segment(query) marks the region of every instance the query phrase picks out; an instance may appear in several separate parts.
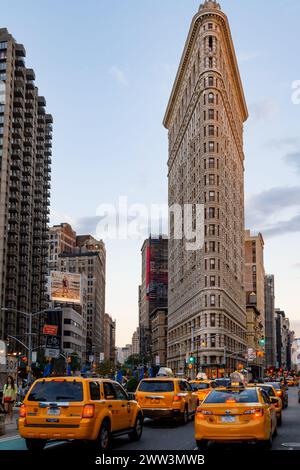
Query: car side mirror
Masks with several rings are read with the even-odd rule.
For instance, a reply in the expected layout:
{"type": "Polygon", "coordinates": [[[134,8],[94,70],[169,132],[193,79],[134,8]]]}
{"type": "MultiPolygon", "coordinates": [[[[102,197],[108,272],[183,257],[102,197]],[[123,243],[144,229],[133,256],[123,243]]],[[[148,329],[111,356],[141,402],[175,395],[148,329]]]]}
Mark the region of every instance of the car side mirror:
{"type": "Polygon", "coordinates": [[[276,397],[270,397],[271,404],[274,403],[278,403],[279,399],[276,397]]]}

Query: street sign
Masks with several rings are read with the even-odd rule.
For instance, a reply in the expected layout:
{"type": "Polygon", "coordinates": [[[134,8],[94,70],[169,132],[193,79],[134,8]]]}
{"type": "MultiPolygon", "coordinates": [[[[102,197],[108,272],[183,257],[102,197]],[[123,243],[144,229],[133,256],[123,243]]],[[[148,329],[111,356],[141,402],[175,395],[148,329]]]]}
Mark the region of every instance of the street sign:
{"type": "Polygon", "coordinates": [[[6,343],[4,341],[0,340],[0,365],[6,365],[6,343]]]}
{"type": "Polygon", "coordinates": [[[49,349],[60,349],[60,337],[56,336],[47,336],[46,341],[46,348],[49,349]]]}
{"type": "Polygon", "coordinates": [[[248,348],[247,357],[248,361],[251,362],[255,360],[256,358],[256,351],[252,348],[248,348]]]}
{"type": "Polygon", "coordinates": [[[43,330],[43,334],[46,335],[50,335],[57,336],[58,330],[58,326],[56,325],[44,325],[43,330]]]}
{"type": "Polygon", "coordinates": [[[57,349],[46,348],[45,351],[45,356],[51,358],[58,358],[60,355],[60,351],[61,350],[57,349]]]}
{"type": "Polygon", "coordinates": [[[37,359],[37,352],[35,351],[33,352],[32,353],[32,362],[35,363],[36,363],[37,359]]]}
{"type": "Polygon", "coordinates": [[[99,359],[100,362],[103,362],[104,360],[104,352],[100,352],[99,359]]]}

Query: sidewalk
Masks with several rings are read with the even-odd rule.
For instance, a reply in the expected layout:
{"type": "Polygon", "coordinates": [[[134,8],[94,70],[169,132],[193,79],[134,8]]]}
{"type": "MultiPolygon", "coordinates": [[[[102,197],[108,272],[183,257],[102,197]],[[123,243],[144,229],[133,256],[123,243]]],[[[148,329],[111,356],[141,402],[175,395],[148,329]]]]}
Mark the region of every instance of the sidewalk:
{"type": "Polygon", "coordinates": [[[18,411],[16,411],[15,410],[14,415],[13,423],[9,424],[11,423],[5,425],[5,434],[1,436],[0,437],[0,443],[1,441],[1,440],[6,439],[10,437],[19,437],[19,435],[16,420],[18,416],[18,411]]]}

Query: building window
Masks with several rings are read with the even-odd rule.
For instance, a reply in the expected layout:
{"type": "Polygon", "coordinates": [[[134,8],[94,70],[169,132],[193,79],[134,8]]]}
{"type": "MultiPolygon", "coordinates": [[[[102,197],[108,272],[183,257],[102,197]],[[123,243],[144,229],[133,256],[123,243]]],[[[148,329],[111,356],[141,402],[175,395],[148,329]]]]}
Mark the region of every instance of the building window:
{"type": "Polygon", "coordinates": [[[208,23],[208,29],[211,30],[213,29],[213,24],[212,23],[208,23]]]}
{"type": "Polygon", "coordinates": [[[215,191],[209,191],[209,202],[214,202],[215,200],[215,191]]]}
{"type": "Polygon", "coordinates": [[[208,47],[211,52],[213,49],[213,37],[211,36],[209,36],[208,41],[208,47]]]}
{"type": "Polygon", "coordinates": [[[208,86],[210,87],[214,86],[214,78],[212,77],[208,77],[208,86]]]}
{"type": "Polygon", "coordinates": [[[215,185],[215,175],[213,174],[209,174],[209,185],[215,185]]]}
{"type": "Polygon", "coordinates": [[[215,327],[216,325],[216,319],[215,314],[211,314],[210,319],[211,327],[215,327]]]}
{"type": "Polygon", "coordinates": [[[215,287],[216,285],[216,280],[215,276],[210,276],[210,287],[215,287]]]}
{"type": "Polygon", "coordinates": [[[215,116],[214,109],[209,109],[208,112],[208,119],[213,120],[215,116]]]}
{"type": "Polygon", "coordinates": [[[209,213],[208,211],[209,217],[210,219],[215,218],[215,209],[214,207],[210,207],[209,209],[209,213]]]}
{"type": "Polygon", "coordinates": [[[209,160],[209,168],[211,168],[211,169],[215,167],[215,159],[212,157],[210,157],[209,160]]]}
{"type": "Polygon", "coordinates": [[[212,141],[210,141],[209,144],[209,152],[214,152],[215,150],[215,143],[212,141]]]}
{"type": "Polygon", "coordinates": [[[215,260],[214,258],[210,258],[209,262],[209,266],[210,270],[214,270],[215,268],[215,264],[216,266],[215,260]]]}
{"type": "Polygon", "coordinates": [[[215,306],[216,304],[216,296],[213,294],[211,294],[210,297],[210,306],[215,306]]]}
{"type": "Polygon", "coordinates": [[[208,128],[208,132],[209,136],[214,136],[215,132],[214,131],[214,127],[213,125],[209,125],[208,128]]]}
{"type": "Polygon", "coordinates": [[[7,49],[7,42],[6,41],[2,41],[1,43],[0,41],[0,49],[7,49]]]}
{"type": "Polygon", "coordinates": [[[208,98],[208,103],[213,104],[214,102],[214,95],[211,91],[211,93],[209,93],[208,98]]]}

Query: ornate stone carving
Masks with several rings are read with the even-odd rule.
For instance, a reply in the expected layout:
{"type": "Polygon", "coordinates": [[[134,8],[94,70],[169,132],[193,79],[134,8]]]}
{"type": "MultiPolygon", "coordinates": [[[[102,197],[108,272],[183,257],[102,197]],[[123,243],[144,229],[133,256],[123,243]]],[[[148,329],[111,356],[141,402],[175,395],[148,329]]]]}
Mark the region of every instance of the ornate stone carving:
{"type": "Polygon", "coordinates": [[[215,1],[217,0],[205,0],[204,4],[201,4],[199,8],[199,11],[201,11],[205,9],[216,9],[221,10],[221,8],[220,4],[215,1]]]}

